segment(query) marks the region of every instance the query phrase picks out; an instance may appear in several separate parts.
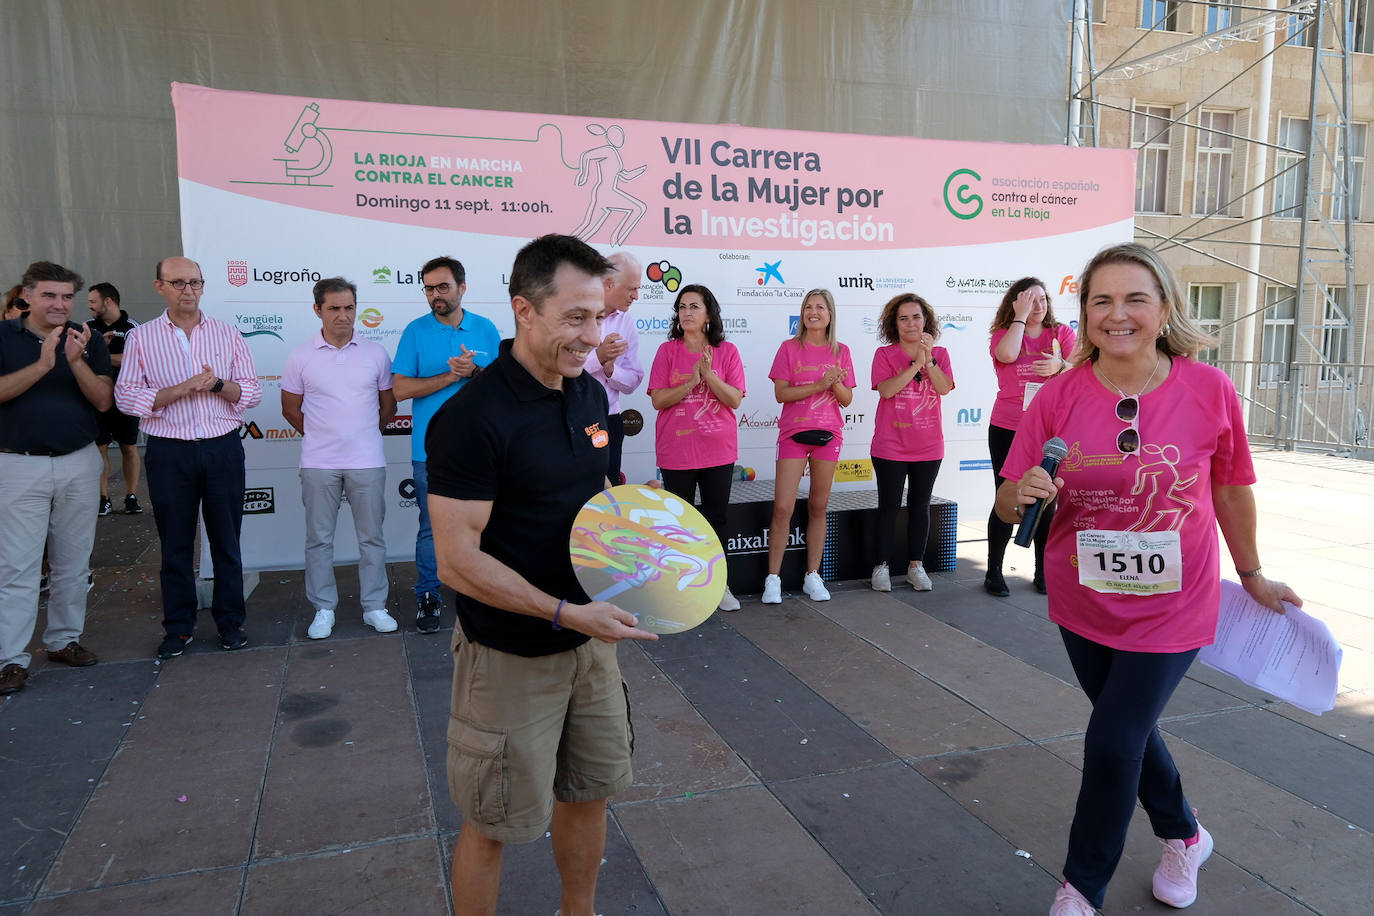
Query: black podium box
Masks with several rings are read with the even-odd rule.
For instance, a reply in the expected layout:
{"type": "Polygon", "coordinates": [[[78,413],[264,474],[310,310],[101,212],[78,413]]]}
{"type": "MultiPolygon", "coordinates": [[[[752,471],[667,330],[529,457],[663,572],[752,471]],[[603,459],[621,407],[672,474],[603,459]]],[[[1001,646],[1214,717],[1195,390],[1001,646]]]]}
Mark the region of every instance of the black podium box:
{"type": "MultiPolygon", "coordinates": [[[[773,481],[734,481],[727,517],[728,582],[732,591],[747,594],[760,593],[767,570],[769,527],[772,515],[773,481]]],[[[863,490],[832,493],[827,508],[826,543],[820,575],[827,581],[869,578],[875,563],[877,510],[877,491],[863,490]]],[[[923,561],[928,571],[948,571],[956,567],[957,527],[957,503],[935,496],[930,503],[930,532],[923,561]]],[[[788,540],[781,572],[784,588],[799,589],[805,572],[805,534],[808,502],[804,493],[798,497],[789,529],[788,540]]],[[[906,574],[906,508],[900,509],[896,525],[894,554],[888,561],[894,577],[906,574]]]]}

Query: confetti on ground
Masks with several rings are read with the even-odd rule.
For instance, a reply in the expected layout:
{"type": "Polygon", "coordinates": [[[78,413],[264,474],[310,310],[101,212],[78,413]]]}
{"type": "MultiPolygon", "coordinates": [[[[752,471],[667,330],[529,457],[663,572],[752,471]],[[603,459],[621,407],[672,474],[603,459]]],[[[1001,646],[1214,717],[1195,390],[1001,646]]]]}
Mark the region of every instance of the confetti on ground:
{"type": "Polygon", "coordinates": [[[186,803],[188,800],[188,796],[182,795],[176,799],[178,803],[186,803]]]}
{"type": "Polygon", "coordinates": [[[1018,849],[1014,852],[1016,856],[1021,857],[1028,859],[1032,858],[1031,854],[1027,851],[1022,849],[1018,849]]]}

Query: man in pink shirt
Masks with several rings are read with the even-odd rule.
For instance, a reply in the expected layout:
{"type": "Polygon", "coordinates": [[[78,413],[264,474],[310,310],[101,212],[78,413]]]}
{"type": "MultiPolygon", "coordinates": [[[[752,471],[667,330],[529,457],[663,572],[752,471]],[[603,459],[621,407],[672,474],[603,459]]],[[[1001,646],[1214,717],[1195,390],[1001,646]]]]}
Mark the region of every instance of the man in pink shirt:
{"type": "Polygon", "coordinates": [[[244,411],[261,403],[261,388],[248,348],[236,328],[202,313],[199,303],[205,283],[199,265],[183,256],[158,261],[155,287],[167,303],[166,312],[128,333],[114,401],[122,413],[139,417],[147,439],[145,469],[161,545],[161,583],[165,637],[157,652],[162,660],[180,655],[192,639],[197,611],[193,561],[197,516],[202,516],[212,556],[214,576],[212,611],[223,649],[236,650],[247,645],[240,537],[245,484],[244,453],[239,434],[244,411]]]}
{"type": "Polygon", "coordinates": [[[624,431],[620,410],[620,395],[634,392],[643,381],[645,373],[639,358],[639,341],[634,319],[628,315],[628,310],[638,298],[641,284],[641,266],[635,256],[620,250],[606,258],[616,270],[603,278],[606,311],[602,329],[602,342],[588,357],[585,368],[606,390],[609,404],[607,429],[610,435],[608,478],[613,485],[621,483],[621,461],[624,431]]]}
{"type": "Polygon", "coordinates": [[[282,377],[282,416],[303,436],[300,471],[306,530],[305,567],[307,596],[316,611],[307,636],[318,640],[331,635],[338,603],[333,544],[339,508],[346,493],[354,523],[359,551],[359,580],[364,622],[379,633],[395,632],[398,624],[385,609],[388,587],[384,534],[386,472],[381,429],[395,416],[391,360],[382,346],[355,336],[356,286],[340,277],[322,279],[313,286],[314,312],[322,319],[321,333],[291,352],[282,377]]]}

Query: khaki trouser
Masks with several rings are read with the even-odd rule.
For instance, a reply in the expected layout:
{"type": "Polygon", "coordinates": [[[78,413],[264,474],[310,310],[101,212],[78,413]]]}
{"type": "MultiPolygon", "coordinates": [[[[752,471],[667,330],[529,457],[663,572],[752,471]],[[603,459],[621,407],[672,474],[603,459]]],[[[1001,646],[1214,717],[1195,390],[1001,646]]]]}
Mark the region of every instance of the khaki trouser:
{"type": "Polygon", "coordinates": [[[50,650],[58,650],[79,639],[84,628],[89,567],[98,513],[101,460],[97,446],[91,444],[67,455],[48,457],[0,453],[0,667],[13,663],[27,667],[31,657],[27,650],[36,624],[42,561],[46,542],[50,569],[50,588],[43,644],[50,650]]]}

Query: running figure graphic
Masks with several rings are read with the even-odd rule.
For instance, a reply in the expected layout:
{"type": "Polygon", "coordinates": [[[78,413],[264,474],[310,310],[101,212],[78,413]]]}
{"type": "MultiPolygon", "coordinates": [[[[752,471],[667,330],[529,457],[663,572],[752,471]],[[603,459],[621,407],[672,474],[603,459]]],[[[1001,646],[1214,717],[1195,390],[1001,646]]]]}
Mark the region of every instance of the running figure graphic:
{"type": "Polygon", "coordinates": [[[647,212],[647,206],[622,188],[621,183],[635,180],[646,171],[648,165],[626,170],[620,153],[625,141],[624,130],[616,124],[606,128],[598,124],[589,124],[586,129],[591,134],[605,137],[605,144],[584,151],[580,156],[576,185],[581,187],[592,181],[586,213],[582,223],[570,233],[583,241],[590,241],[613,212],[622,214],[620,221],[611,231],[609,240],[612,245],[621,245],[647,212]]]}

